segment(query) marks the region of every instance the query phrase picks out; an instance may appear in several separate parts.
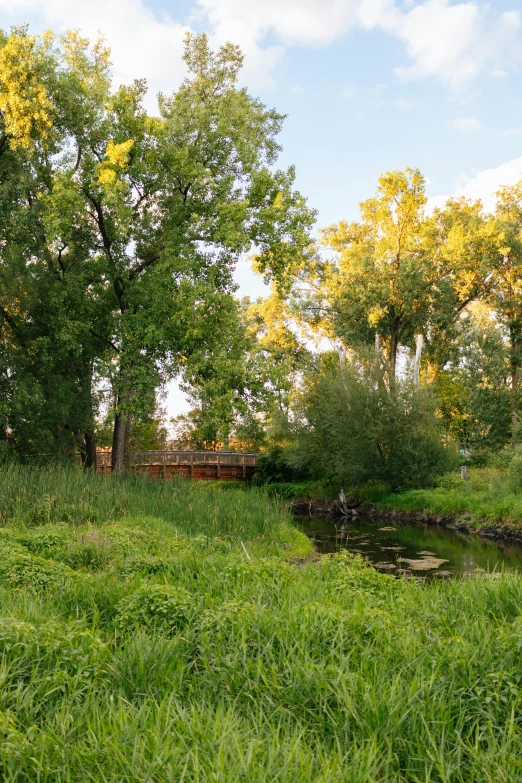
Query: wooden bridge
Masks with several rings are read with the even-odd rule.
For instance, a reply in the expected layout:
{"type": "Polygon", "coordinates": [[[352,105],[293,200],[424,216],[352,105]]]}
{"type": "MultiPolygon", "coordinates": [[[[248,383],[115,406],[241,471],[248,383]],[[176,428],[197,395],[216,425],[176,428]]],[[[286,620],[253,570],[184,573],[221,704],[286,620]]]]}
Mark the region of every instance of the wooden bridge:
{"type": "MultiPolygon", "coordinates": [[[[258,453],[240,452],[179,450],[158,450],[156,451],[136,451],[131,454],[126,466],[126,471],[145,474],[153,478],[164,479],[182,477],[199,480],[246,481],[252,478],[256,468],[258,453]]],[[[111,452],[99,450],[97,454],[97,471],[105,475],[111,472],[111,452]]]]}

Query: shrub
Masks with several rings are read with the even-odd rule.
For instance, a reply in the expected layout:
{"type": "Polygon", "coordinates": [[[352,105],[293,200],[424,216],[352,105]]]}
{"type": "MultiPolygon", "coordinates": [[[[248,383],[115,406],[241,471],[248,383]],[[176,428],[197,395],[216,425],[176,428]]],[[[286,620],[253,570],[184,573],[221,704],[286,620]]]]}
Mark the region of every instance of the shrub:
{"type": "Polygon", "coordinates": [[[22,552],[17,549],[7,548],[0,553],[0,583],[12,587],[31,587],[39,589],[58,586],[65,583],[68,578],[74,576],[74,572],[64,564],[22,552]]]}
{"type": "Polygon", "coordinates": [[[357,373],[355,369],[343,370],[331,370],[314,378],[302,399],[296,446],[289,459],[292,464],[303,467],[308,466],[315,476],[323,476],[344,487],[358,487],[370,481],[384,482],[395,489],[428,486],[454,465],[455,452],[444,447],[439,420],[436,416],[436,404],[429,391],[415,389],[409,381],[396,380],[389,389],[378,375],[357,373]]]}
{"type": "Polygon", "coordinates": [[[191,595],[185,588],[168,585],[146,585],[121,601],[118,609],[117,622],[122,631],[131,631],[139,626],[162,631],[172,636],[186,626],[194,612],[194,603],[191,595]]]}

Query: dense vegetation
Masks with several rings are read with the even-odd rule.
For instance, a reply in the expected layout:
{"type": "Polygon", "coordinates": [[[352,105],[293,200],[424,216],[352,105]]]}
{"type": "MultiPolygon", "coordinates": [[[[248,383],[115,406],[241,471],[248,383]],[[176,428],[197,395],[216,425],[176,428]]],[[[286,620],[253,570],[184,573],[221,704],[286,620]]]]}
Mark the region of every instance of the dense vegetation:
{"type": "Polygon", "coordinates": [[[114,481],[72,473],[14,469],[2,475],[3,523],[0,533],[0,569],[2,685],[0,711],[0,762],[3,781],[172,781],[312,781],[319,783],[393,781],[495,781],[520,779],[520,674],[522,578],[511,574],[424,585],[379,574],[359,559],[335,554],[318,562],[302,560],[311,546],[267,496],[254,490],[218,489],[188,483],[158,483],[130,478],[114,481]]]}
{"type": "Polygon", "coordinates": [[[274,276],[307,246],[314,214],[293,186],[294,172],[274,169],[280,147],[276,140],[284,118],[236,85],[243,58],[237,47],[228,43],[213,53],[205,35],[187,36],[184,55],[187,77],[172,95],[160,95],[154,116],[144,109],[145,81],[112,88],[109,53],[100,40],[92,45],[78,34],[31,36],[24,27],[0,33],[0,436],[16,453],[33,456],[48,452],[55,458],[81,448],[86,466],[93,463],[101,402],[105,398],[112,435],[113,469],[122,472],[134,420],[145,421],[154,413],[156,390],[169,378],[183,372],[187,379],[208,376],[218,357],[237,341],[238,304],[234,299],[233,269],[238,259],[255,245],[260,261],[274,276]]]}
{"type": "Polygon", "coordinates": [[[94,463],[96,443],[112,446],[112,469],[122,473],[129,449],[165,445],[168,430],[158,407],[165,382],[179,376],[193,409],[175,421],[177,445],[262,449],[273,456],[264,463],[264,479],[331,480],[337,487],[383,481],[391,490],[429,486],[453,465],[459,447],[474,463],[485,462],[519,437],[519,375],[522,326],[522,183],[500,189],[491,214],[478,202],[456,198],[431,211],[423,177],[416,168],[388,172],[379,177],[376,195],[361,202],[359,220],[335,224],[312,235],[315,212],[294,188],[294,170],[276,170],[283,116],[237,86],[243,55],[232,43],[213,52],[205,35],[187,37],[183,55],[188,76],[170,96],[159,95],[155,114],[144,110],[145,83],[113,88],[109,53],[100,40],[92,44],[77,33],[34,36],[23,26],[0,35],[0,441],[2,457],[68,459],[79,450],[87,467],[94,463]],[[270,296],[255,302],[236,299],[233,273],[236,262],[249,252],[255,269],[272,283],[270,296]]]}

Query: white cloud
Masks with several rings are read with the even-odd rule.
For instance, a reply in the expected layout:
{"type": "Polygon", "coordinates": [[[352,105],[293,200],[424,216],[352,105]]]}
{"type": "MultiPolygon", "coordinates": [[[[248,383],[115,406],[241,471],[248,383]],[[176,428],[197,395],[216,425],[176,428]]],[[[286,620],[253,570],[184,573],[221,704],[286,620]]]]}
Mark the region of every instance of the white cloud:
{"type": "Polygon", "coordinates": [[[461,117],[453,119],[453,125],[457,130],[462,131],[471,131],[480,129],[481,125],[480,121],[475,118],[469,117],[461,117]]]}
{"type": "Polygon", "coordinates": [[[292,90],[293,93],[297,94],[301,94],[305,93],[305,90],[301,84],[297,83],[298,84],[293,85],[292,90]]]}
{"type": "Polygon", "coordinates": [[[491,76],[495,77],[493,78],[503,79],[507,78],[508,74],[505,70],[501,69],[493,69],[491,72],[491,76]]]}
{"type": "Polygon", "coordinates": [[[518,127],[510,128],[500,131],[499,131],[498,135],[502,137],[515,136],[517,136],[522,135],[522,126],[518,127]]]}
{"type": "Polygon", "coordinates": [[[403,41],[412,64],[395,69],[402,81],[435,76],[459,88],[488,66],[493,67],[500,73],[499,62],[512,48],[520,26],[520,12],[495,13],[488,5],[473,1],[450,4],[450,0],[426,0],[413,6],[406,11],[402,11],[397,0],[196,0],[201,14],[209,23],[219,41],[231,38],[233,32],[241,29],[244,37],[236,39],[246,48],[247,56],[262,60],[261,52],[269,52],[275,64],[286,47],[293,45],[324,46],[343,36],[352,28],[358,26],[368,29],[381,29],[403,41]],[[270,33],[282,46],[277,52],[273,45],[263,50],[264,39],[270,33]]]}
{"type": "Polygon", "coordinates": [[[474,1],[450,5],[448,0],[428,0],[424,3],[416,6],[406,14],[389,16],[388,29],[404,41],[407,51],[413,62],[411,66],[396,69],[397,75],[404,80],[435,76],[456,87],[460,87],[479,73],[486,65],[502,56],[517,36],[520,25],[520,14],[516,12],[507,12],[495,17],[474,1]]]}
{"type": "MultiPolygon", "coordinates": [[[[495,204],[495,194],[501,186],[508,186],[513,185],[522,180],[522,156],[502,163],[498,166],[480,171],[469,177],[464,177],[450,196],[455,197],[463,196],[473,200],[481,200],[486,211],[493,211],[495,204]]],[[[428,210],[443,206],[450,195],[438,195],[429,199],[428,210]]]]}
{"type": "Polygon", "coordinates": [[[343,35],[356,21],[361,0],[264,0],[196,0],[199,11],[198,17],[210,27],[212,41],[214,45],[230,40],[239,43],[245,54],[245,67],[243,77],[249,84],[262,84],[271,81],[270,73],[274,70],[289,45],[324,46],[343,35]],[[266,36],[271,33],[279,42],[265,46],[266,36]]]}
{"type": "MultiPolygon", "coordinates": [[[[520,25],[520,14],[516,10],[499,14],[482,0],[469,0],[450,4],[450,0],[428,0],[412,5],[394,0],[193,0],[193,20],[208,31],[214,45],[230,40],[239,44],[246,54],[244,80],[254,88],[270,80],[288,46],[325,46],[342,37],[353,27],[382,30],[403,41],[410,63],[395,70],[402,81],[435,76],[455,86],[461,86],[487,67],[500,78],[502,63],[516,47],[515,41],[520,25]]],[[[183,36],[188,27],[163,13],[156,13],[143,4],[146,0],[22,0],[0,0],[0,19],[25,18],[29,15],[37,28],[49,26],[59,32],[76,26],[92,38],[100,28],[104,31],[111,46],[117,81],[125,81],[146,74],[153,92],[175,88],[183,73],[180,57],[183,36]]]]}
{"type": "Polygon", "coordinates": [[[138,0],[91,0],[87,3],[79,0],[0,0],[0,22],[2,13],[11,15],[15,12],[25,20],[30,13],[34,20],[33,29],[52,27],[54,32],[60,33],[70,28],[79,28],[82,34],[94,39],[101,29],[111,48],[116,83],[125,83],[145,75],[150,85],[151,97],[160,90],[171,91],[181,81],[184,71],[181,59],[183,37],[188,28],[164,15],[160,18],[138,0]]]}
{"type": "Polygon", "coordinates": [[[284,46],[297,44],[306,45],[325,45],[340,37],[353,25],[358,21],[358,15],[362,0],[197,0],[197,4],[210,23],[218,37],[227,37],[232,25],[242,25],[245,32],[249,31],[251,38],[260,43],[267,32],[273,31],[284,46]]]}

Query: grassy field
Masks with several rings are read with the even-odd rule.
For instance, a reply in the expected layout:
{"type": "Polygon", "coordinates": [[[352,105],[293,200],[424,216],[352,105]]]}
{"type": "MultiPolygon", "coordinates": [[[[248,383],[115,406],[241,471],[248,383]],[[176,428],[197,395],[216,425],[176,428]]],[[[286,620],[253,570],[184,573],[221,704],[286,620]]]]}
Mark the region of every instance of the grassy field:
{"type": "Polygon", "coordinates": [[[522,781],[522,578],[508,574],[426,585],[393,579],[366,566],[360,559],[337,555],[318,560],[304,559],[311,547],[266,493],[126,479],[114,481],[72,473],[20,471],[0,474],[2,525],[0,529],[0,777],[3,781],[112,782],[268,783],[375,783],[397,781],[455,783],[522,781]]]}

